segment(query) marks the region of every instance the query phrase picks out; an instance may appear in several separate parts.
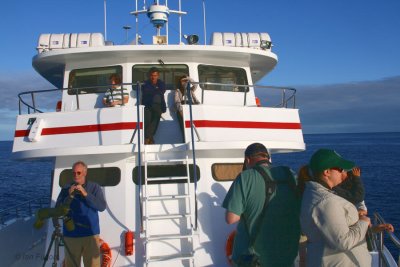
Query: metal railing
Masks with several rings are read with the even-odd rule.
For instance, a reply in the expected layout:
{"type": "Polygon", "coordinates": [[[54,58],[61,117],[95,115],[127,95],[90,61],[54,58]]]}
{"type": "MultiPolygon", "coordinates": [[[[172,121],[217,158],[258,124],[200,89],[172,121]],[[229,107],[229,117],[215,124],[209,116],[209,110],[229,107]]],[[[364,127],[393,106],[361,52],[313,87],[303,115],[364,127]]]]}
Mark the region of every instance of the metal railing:
{"type": "MultiPolygon", "coordinates": [[[[193,165],[194,179],[195,189],[194,187],[195,207],[195,223],[194,230],[197,231],[198,227],[198,210],[197,189],[198,178],[197,174],[196,153],[195,148],[194,133],[195,127],[194,129],[193,117],[192,106],[193,102],[191,88],[191,83],[192,82],[188,81],[186,89],[186,94],[189,100],[189,107],[190,123],[191,133],[192,153],[193,165]]],[[[182,125],[185,125],[184,121],[182,125]]]]}
{"type": "MultiPolygon", "coordinates": [[[[139,202],[140,228],[141,234],[144,230],[143,215],[143,202],[142,181],[142,169],[141,148],[141,137],[140,132],[141,128],[140,111],[140,107],[141,101],[137,101],[136,106],[137,118],[137,122],[135,131],[133,135],[132,134],[131,143],[132,143],[135,133],[136,131],[138,135],[138,165],[139,187],[139,195],[138,193],[139,202]]],[[[141,90],[140,91],[141,86],[141,82],[137,82],[136,87],[136,95],[137,99],[141,99],[141,94],[140,96],[141,90]]]]}
{"type": "MultiPolygon", "coordinates": [[[[374,243],[376,244],[376,248],[379,253],[379,266],[394,266],[389,263],[391,262],[389,258],[390,256],[394,257],[390,254],[384,253],[384,232],[380,232],[382,233],[375,234],[374,243]]],[[[394,245],[399,252],[399,257],[396,265],[400,267],[400,241],[393,232],[385,231],[390,240],[394,245]]],[[[375,212],[374,215],[375,224],[386,224],[385,220],[383,218],[379,213],[375,212]]]]}
{"type": "Polygon", "coordinates": [[[275,107],[283,107],[288,108],[290,103],[292,103],[292,108],[295,108],[295,96],[297,91],[295,88],[287,87],[272,86],[258,85],[250,85],[228,84],[221,83],[201,82],[193,82],[191,83],[199,85],[202,90],[201,99],[201,103],[204,104],[204,95],[205,91],[213,91],[207,87],[211,86],[215,86],[223,88],[223,87],[232,89],[228,90],[221,90],[219,91],[234,92],[243,93],[243,105],[246,106],[247,104],[247,95],[249,91],[249,88],[258,89],[264,89],[277,90],[281,91],[280,100],[277,104],[270,106],[275,107]]]}
{"type": "MultiPolygon", "coordinates": [[[[275,104],[267,105],[269,107],[295,108],[296,104],[295,97],[296,93],[296,89],[288,87],[269,86],[259,85],[249,85],[227,84],[221,83],[199,82],[191,82],[197,85],[201,88],[201,103],[205,105],[206,91],[217,91],[208,88],[214,86],[216,86],[225,90],[218,90],[221,91],[239,93],[243,94],[243,106],[248,105],[248,93],[250,88],[257,90],[270,90],[264,92],[275,93],[280,91],[280,94],[274,95],[274,102],[277,101],[275,104]],[[230,88],[230,90],[226,90],[226,88],[230,88]]],[[[43,108],[37,106],[37,97],[38,95],[42,96],[49,93],[58,92],[62,93],[63,91],[68,90],[71,95],[75,95],[76,101],[76,108],[80,110],[80,97],[89,93],[87,91],[93,91],[93,93],[103,93],[112,85],[105,85],[103,86],[97,86],[73,88],[66,88],[28,91],[19,93],[18,95],[19,103],[19,114],[22,115],[22,106],[26,107],[28,115],[32,112],[37,113],[43,113],[43,108]]],[[[121,83],[121,87],[127,86],[133,88],[139,84],[143,84],[140,82],[133,83],[121,83]]],[[[120,90],[121,94],[121,98],[123,98],[123,88],[115,90],[120,90]]]]}
{"type": "Polygon", "coordinates": [[[50,203],[50,197],[48,196],[43,196],[41,197],[32,199],[16,205],[0,211],[0,225],[5,225],[7,221],[32,216],[36,210],[44,207],[48,207],[50,203]]]}
{"type": "MultiPolygon", "coordinates": [[[[22,92],[18,94],[19,104],[19,114],[22,115],[22,108],[21,104],[27,108],[27,113],[30,114],[32,109],[34,113],[43,113],[43,111],[37,107],[36,102],[36,95],[44,93],[58,92],[62,92],[66,90],[70,91],[76,97],[77,110],[81,109],[80,108],[80,95],[86,95],[88,90],[94,90],[93,94],[94,93],[103,93],[113,85],[105,85],[103,86],[80,87],[78,88],[66,88],[54,89],[38,90],[22,92]],[[31,98],[31,103],[27,103],[27,101],[23,98],[29,94],[31,98]]],[[[124,83],[116,85],[122,87],[119,89],[114,89],[119,91],[121,95],[121,99],[123,99],[123,92],[124,86],[132,86],[132,83],[124,83]]],[[[122,107],[124,104],[124,100],[121,103],[122,107]]]]}

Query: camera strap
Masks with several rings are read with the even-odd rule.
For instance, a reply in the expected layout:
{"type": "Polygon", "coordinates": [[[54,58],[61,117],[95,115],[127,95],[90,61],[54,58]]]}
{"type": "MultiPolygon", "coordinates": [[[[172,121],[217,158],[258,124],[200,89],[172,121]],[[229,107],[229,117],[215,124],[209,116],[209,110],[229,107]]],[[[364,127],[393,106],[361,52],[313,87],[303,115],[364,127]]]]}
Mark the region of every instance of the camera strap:
{"type": "Polygon", "coordinates": [[[265,199],[262,211],[258,217],[257,217],[254,228],[255,230],[252,236],[250,232],[247,224],[245,219],[245,227],[247,231],[249,238],[249,249],[254,250],[253,246],[254,246],[256,240],[261,227],[261,223],[264,216],[270,200],[272,196],[276,189],[276,183],[264,169],[264,168],[257,164],[257,165],[253,167],[263,178],[265,183],[265,199]]]}

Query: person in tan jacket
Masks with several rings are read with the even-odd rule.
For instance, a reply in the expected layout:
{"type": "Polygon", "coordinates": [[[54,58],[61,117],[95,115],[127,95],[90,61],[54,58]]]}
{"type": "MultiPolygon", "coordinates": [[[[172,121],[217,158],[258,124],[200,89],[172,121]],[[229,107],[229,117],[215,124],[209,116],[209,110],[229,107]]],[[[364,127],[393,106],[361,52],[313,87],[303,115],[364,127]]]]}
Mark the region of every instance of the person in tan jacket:
{"type": "MultiPolygon", "coordinates": [[[[370,225],[370,218],[359,214],[356,208],[352,203],[341,197],[335,194],[331,189],[341,183],[346,177],[346,171],[352,169],[356,164],[343,158],[333,150],[325,149],[321,149],[314,153],[309,163],[305,167],[310,175],[305,185],[302,201],[300,220],[303,234],[307,237],[307,248],[306,265],[310,267],[333,266],[371,266],[371,257],[368,250],[365,237],[370,225]]],[[[374,226],[372,230],[381,231],[386,230],[393,231],[393,226],[389,224],[374,226]]]]}

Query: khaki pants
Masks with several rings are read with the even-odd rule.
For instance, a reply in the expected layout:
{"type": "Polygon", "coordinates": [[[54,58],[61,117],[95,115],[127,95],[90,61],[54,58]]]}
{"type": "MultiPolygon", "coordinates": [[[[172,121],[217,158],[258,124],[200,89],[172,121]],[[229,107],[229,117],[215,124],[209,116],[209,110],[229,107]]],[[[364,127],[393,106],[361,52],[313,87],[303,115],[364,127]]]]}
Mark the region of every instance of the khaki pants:
{"type": "Polygon", "coordinates": [[[99,235],[83,237],[72,238],[70,237],[64,237],[65,245],[64,249],[65,259],[65,267],[80,267],[81,259],[83,256],[83,262],[85,267],[100,267],[100,250],[99,235]]]}

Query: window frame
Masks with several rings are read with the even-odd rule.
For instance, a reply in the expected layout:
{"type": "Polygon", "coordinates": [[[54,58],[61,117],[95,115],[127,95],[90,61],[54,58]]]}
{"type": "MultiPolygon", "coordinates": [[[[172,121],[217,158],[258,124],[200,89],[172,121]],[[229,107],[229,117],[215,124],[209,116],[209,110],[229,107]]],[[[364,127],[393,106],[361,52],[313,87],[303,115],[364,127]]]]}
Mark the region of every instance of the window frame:
{"type": "Polygon", "coordinates": [[[91,94],[101,94],[106,92],[108,88],[109,82],[109,78],[108,78],[107,79],[107,83],[103,84],[86,85],[75,87],[77,86],[72,86],[71,83],[72,77],[77,76],[76,72],[83,71],[99,71],[109,69],[113,69],[114,67],[115,71],[113,72],[107,73],[107,76],[109,77],[112,74],[119,74],[121,78],[121,81],[123,81],[123,69],[122,65],[111,65],[113,66],[94,67],[90,68],[86,68],[74,69],[69,72],[68,81],[68,95],[76,95],[78,91],[79,96],[80,95],[91,94]],[[72,89],[73,88],[79,88],[79,90],[76,90],[72,89]],[[96,88],[96,87],[100,87],[101,88],[96,88]],[[87,87],[87,89],[84,88],[87,87]]]}
{"type": "Polygon", "coordinates": [[[177,89],[179,78],[183,75],[190,75],[190,70],[189,65],[185,64],[165,64],[161,65],[151,64],[135,64],[134,66],[133,64],[131,71],[132,71],[131,76],[132,74],[132,83],[141,82],[143,82],[149,79],[148,76],[148,71],[152,68],[154,67],[158,69],[160,73],[160,77],[159,79],[163,81],[165,83],[166,89],[167,90],[173,90],[177,89]],[[165,75],[162,74],[165,73],[164,69],[168,68],[168,66],[182,66],[186,68],[186,72],[184,72],[180,75],[174,75],[173,79],[172,84],[165,81],[165,75]],[[141,73],[144,74],[144,79],[140,78],[136,78],[134,77],[135,73],[135,68],[141,68],[139,67],[143,67],[143,69],[147,71],[141,73]]]}
{"type": "MultiPolygon", "coordinates": [[[[118,185],[121,181],[121,169],[118,167],[112,166],[114,167],[100,167],[88,168],[87,171],[88,171],[86,177],[87,181],[91,181],[96,183],[103,187],[113,187],[118,185]],[[107,170],[108,170],[108,172],[116,172],[113,174],[118,174],[118,176],[110,178],[106,177],[107,173],[107,171],[104,173],[106,174],[98,175],[100,174],[96,172],[100,170],[107,170]],[[106,182],[114,182],[110,184],[105,183],[106,182]]],[[[72,168],[70,169],[65,169],[60,172],[58,182],[58,184],[62,189],[65,185],[73,183],[72,168]]]]}
{"type": "Polygon", "coordinates": [[[203,64],[199,64],[197,67],[198,74],[200,85],[200,89],[208,91],[231,92],[236,92],[240,93],[249,92],[249,85],[246,68],[238,67],[220,66],[203,64]],[[222,76],[226,76],[229,72],[234,73],[237,77],[237,72],[242,72],[241,75],[242,75],[241,79],[244,79],[244,84],[237,83],[238,77],[235,83],[230,83],[222,80],[228,78],[222,76]],[[208,83],[206,82],[215,83],[228,84],[239,85],[243,85],[243,87],[237,87],[226,85],[206,85],[201,83],[208,83]],[[213,80],[205,80],[202,73],[206,71],[212,73],[213,80]],[[214,89],[219,87],[222,88],[227,87],[225,88],[232,87],[232,89],[228,90],[218,89],[214,89]],[[208,70],[202,70],[202,68],[212,68],[214,66],[215,70],[210,69],[208,70]],[[225,69],[225,72],[218,73],[218,70],[222,70],[225,69]],[[218,75],[220,79],[218,81],[218,75]]]}
{"type": "MultiPolygon", "coordinates": [[[[211,170],[212,176],[215,181],[222,182],[229,182],[234,181],[237,177],[243,170],[243,163],[233,162],[220,162],[218,163],[213,163],[211,166],[211,170]],[[237,175],[233,178],[222,178],[218,177],[216,167],[223,165],[236,165],[242,169],[236,174],[237,175]]],[[[221,170],[217,171],[220,172],[221,172],[221,170]]],[[[227,172],[225,171],[224,171],[225,173],[227,172]]]]}
{"type": "MultiPolygon", "coordinates": [[[[175,180],[162,180],[158,181],[154,180],[148,181],[147,184],[178,184],[187,182],[187,178],[182,176],[187,176],[186,175],[186,164],[177,164],[173,165],[149,165],[147,168],[148,177],[155,178],[181,176],[184,178],[175,180]],[[177,173],[173,173],[174,170],[177,173]],[[164,174],[167,173],[167,175],[164,174]]],[[[138,172],[138,166],[135,166],[132,170],[132,180],[135,185],[139,185],[138,172]]],[[[189,169],[190,183],[194,183],[194,171],[193,164],[189,164],[189,169]]],[[[201,177],[201,173],[200,169],[198,165],[196,165],[197,183],[201,177]]],[[[141,175],[142,173],[142,185],[144,185],[144,166],[141,166],[142,170],[141,175]]]]}

